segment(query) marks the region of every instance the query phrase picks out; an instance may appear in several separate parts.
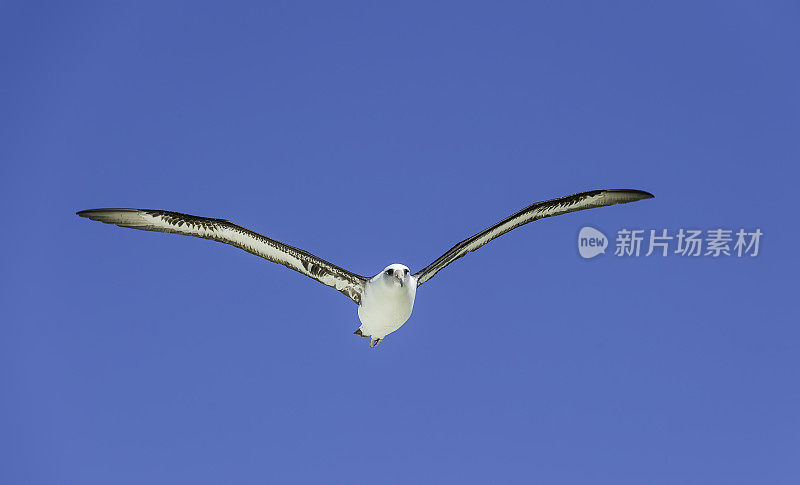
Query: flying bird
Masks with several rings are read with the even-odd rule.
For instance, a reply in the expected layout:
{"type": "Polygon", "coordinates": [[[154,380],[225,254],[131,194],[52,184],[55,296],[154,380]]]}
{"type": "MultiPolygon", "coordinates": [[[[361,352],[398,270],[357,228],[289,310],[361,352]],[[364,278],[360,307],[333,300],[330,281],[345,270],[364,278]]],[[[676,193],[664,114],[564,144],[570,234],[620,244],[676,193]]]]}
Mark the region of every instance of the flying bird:
{"type": "Polygon", "coordinates": [[[193,236],[229,244],[303,274],[339,291],[358,305],[358,316],[361,324],[354,334],[370,339],[369,348],[376,346],[389,334],[400,328],[411,315],[418,287],[427,282],[446,266],[470,252],[474,251],[496,238],[520,226],[539,219],[587,209],[653,198],[652,194],[641,190],[611,189],[589,191],[535,203],[509,216],[488,228],[458,243],[437,259],[413,275],[407,266],[395,263],[390,265],[374,276],[366,277],[348,271],[305,251],[280,242],[223,219],[207,218],[169,211],[125,208],[84,210],[77,212],[79,216],[128,228],[193,236]]]}

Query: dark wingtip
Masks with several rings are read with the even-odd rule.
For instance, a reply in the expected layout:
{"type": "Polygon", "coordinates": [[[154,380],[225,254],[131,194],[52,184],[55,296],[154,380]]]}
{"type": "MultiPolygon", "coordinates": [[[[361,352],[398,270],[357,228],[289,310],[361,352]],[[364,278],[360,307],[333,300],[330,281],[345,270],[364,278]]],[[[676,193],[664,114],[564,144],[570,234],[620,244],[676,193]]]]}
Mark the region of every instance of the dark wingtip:
{"type": "Polygon", "coordinates": [[[646,191],[638,190],[633,190],[633,192],[635,192],[642,196],[643,199],[654,198],[656,197],[653,194],[646,191]]]}
{"type": "Polygon", "coordinates": [[[90,218],[94,216],[110,213],[129,212],[136,212],[140,209],[124,208],[99,208],[95,209],[82,210],[77,212],[76,211],[76,215],[83,217],[90,218]]]}
{"type": "Polygon", "coordinates": [[[632,190],[629,192],[632,192],[639,195],[644,199],[654,199],[657,197],[656,196],[650,193],[643,190],[632,190]]]}
{"type": "Polygon", "coordinates": [[[98,215],[108,211],[110,209],[89,209],[87,210],[83,210],[76,212],[76,216],[77,215],[81,217],[93,219],[98,215]]]}
{"type": "Polygon", "coordinates": [[[638,200],[653,198],[656,196],[646,191],[634,189],[607,189],[606,192],[623,192],[632,195],[638,196],[638,200]]]}

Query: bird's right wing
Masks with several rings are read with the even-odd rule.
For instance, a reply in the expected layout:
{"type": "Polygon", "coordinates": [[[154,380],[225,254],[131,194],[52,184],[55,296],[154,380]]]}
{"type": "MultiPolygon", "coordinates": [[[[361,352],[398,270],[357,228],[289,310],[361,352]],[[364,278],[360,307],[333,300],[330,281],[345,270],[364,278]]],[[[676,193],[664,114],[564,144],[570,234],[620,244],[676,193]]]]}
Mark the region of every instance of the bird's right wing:
{"type": "Polygon", "coordinates": [[[272,239],[223,219],[212,219],[169,211],[133,209],[93,209],[77,212],[79,216],[119,226],[143,230],[172,233],[202,238],[229,244],[303,274],[341,292],[357,304],[361,303],[361,295],[367,278],[345,270],[305,251],[272,239]]]}
{"type": "Polygon", "coordinates": [[[506,218],[481,232],[460,242],[443,255],[414,275],[417,279],[419,286],[429,280],[439,271],[457,259],[481,247],[496,238],[518,227],[533,221],[547,217],[556,216],[570,212],[605,206],[621,203],[626,203],[655,197],[651,194],[640,190],[610,189],[584,192],[546,201],[535,203],[506,218]]]}

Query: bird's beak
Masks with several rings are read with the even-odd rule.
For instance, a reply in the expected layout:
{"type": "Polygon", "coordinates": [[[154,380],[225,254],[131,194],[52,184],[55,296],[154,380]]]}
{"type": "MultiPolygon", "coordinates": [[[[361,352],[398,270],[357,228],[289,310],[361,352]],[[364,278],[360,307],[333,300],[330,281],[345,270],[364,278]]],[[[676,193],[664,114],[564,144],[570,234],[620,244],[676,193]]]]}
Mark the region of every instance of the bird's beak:
{"type": "Polygon", "coordinates": [[[402,288],[404,285],[403,279],[402,275],[399,275],[398,272],[395,272],[394,277],[400,284],[402,288]]]}

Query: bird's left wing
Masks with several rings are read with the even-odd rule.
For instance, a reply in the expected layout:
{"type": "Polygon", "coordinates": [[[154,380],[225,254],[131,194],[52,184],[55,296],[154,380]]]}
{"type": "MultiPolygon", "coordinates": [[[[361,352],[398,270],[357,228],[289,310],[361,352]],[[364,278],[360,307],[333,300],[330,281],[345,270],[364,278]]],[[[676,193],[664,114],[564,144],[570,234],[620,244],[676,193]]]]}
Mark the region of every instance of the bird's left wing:
{"type": "Polygon", "coordinates": [[[535,203],[506,218],[481,232],[460,242],[436,260],[414,275],[417,279],[418,286],[429,280],[439,271],[455,260],[481,247],[496,238],[520,226],[542,218],[560,215],[570,212],[622,203],[626,203],[654,197],[651,193],[638,190],[616,189],[609,189],[584,192],[546,201],[535,203]]]}
{"type": "Polygon", "coordinates": [[[76,212],[79,216],[119,226],[143,230],[172,233],[202,238],[229,244],[303,274],[341,292],[359,305],[362,291],[367,278],[350,272],[307,252],[264,236],[226,220],[207,218],[175,212],[159,210],[127,209],[92,209],[76,212]]]}

